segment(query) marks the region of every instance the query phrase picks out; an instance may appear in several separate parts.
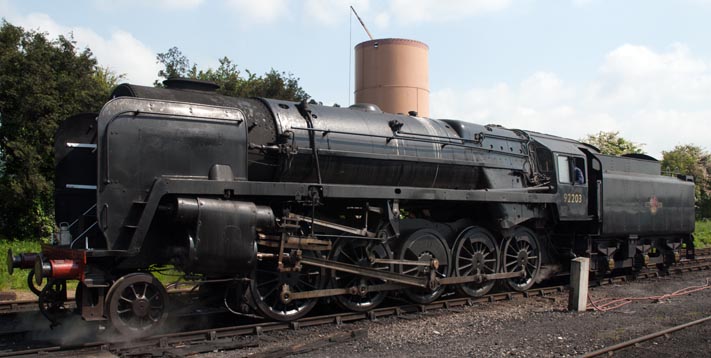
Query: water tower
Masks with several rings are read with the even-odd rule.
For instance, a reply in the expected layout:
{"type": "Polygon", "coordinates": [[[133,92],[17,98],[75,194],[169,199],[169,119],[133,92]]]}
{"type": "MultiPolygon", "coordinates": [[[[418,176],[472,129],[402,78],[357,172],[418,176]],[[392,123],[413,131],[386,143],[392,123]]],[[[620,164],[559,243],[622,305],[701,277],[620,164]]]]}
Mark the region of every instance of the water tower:
{"type": "Polygon", "coordinates": [[[425,43],[413,40],[396,38],[376,39],[363,42],[355,46],[355,103],[372,103],[377,105],[385,112],[406,114],[412,111],[416,111],[418,116],[429,117],[429,98],[428,47],[425,43]]]}

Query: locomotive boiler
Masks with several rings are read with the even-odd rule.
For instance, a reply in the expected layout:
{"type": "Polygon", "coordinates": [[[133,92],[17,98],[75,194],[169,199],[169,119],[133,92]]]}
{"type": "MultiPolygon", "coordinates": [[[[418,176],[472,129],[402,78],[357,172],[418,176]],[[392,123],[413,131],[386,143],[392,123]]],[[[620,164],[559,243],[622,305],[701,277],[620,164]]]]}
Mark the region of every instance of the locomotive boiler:
{"type": "Polygon", "coordinates": [[[694,183],[689,176],[660,176],[660,163],[645,155],[619,157],[603,155],[591,145],[546,134],[454,120],[422,118],[415,114],[384,114],[374,105],[361,104],[343,108],[259,98],[235,98],[215,94],[215,84],[172,78],[163,89],[125,84],[118,86],[99,114],[79,114],[61,124],[56,135],[56,216],[58,232],[54,245],[45,245],[39,255],[9,255],[10,268],[30,268],[37,282],[48,281],[39,294],[41,310],[52,320],[66,299],[66,280],[79,280],[76,296],[79,314],[86,320],[107,320],[122,334],[153,332],[166,319],[169,295],[151,272],[172,265],[199,286],[202,297],[218,297],[234,312],[260,315],[277,320],[294,320],[308,313],[320,300],[329,299],[350,310],[367,311],[379,305],[388,294],[401,294],[416,303],[429,303],[451,288],[469,297],[485,295],[497,281],[518,292],[565,269],[571,257],[591,257],[591,270],[600,275],[616,270],[634,270],[648,264],[668,265],[693,252],[694,210],[694,183]]]}

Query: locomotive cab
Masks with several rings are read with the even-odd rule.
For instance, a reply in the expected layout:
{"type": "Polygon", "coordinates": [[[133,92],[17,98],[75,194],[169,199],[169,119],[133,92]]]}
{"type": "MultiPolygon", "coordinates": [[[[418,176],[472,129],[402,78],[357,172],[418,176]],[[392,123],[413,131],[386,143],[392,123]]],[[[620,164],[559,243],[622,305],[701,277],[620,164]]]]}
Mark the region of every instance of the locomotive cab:
{"type": "Polygon", "coordinates": [[[559,212],[559,218],[564,221],[569,220],[589,220],[587,203],[588,199],[587,182],[585,161],[584,157],[565,153],[556,153],[557,182],[558,194],[560,199],[559,212]]]}
{"type": "Polygon", "coordinates": [[[562,222],[585,221],[590,220],[592,216],[589,210],[588,202],[589,194],[589,167],[589,162],[586,158],[584,152],[580,150],[578,142],[549,135],[536,133],[531,136],[537,141],[536,154],[538,162],[538,167],[542,174],[549,177],[552,185],[555,189],[556,197],[557,219],[562,222]]]}

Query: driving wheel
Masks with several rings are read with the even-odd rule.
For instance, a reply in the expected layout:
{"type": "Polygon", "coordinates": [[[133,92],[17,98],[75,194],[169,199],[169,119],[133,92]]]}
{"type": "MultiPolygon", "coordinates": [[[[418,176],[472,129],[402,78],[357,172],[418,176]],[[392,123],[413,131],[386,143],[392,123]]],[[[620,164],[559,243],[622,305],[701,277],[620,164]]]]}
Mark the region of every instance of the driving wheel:
{"type": "MultiPolygon", "coordinates": [[[[372,268],[384,271],[392,271],[392,264],[375,263],[371,262],[370,258],[381,259],[392,259],[392,253],[388,245],[382,242],[361,240],[345,238],[337,240],[332,252],[331,260],[345,263],[362,267],[372,268]]],[[[339,304],[345,308],[354,311],[366,311],[375,308],[385,299],[387,292],[383,291],[375,292],[361,292],[360,288],[384,283],[384,281],[378,279],[366,277],[341,271],[334,270],[331,274],[331,285],[335,288],[349,288],[354,287],[359,288],[359,293],[353,294],[339,295],[335,297],[339,304]]]]}
{"type": "MultiPolygon", "coordinates": [[[[290,292],[298,292],[315,290],[323,288],[324,281],[321,269],[313,266],[303,265],[299,271],[279,271],[277,265],[277,259],[258,261],[256,270],[250,283],[250,289],[254,303],[262,314],[269,318],[280,321],[290,321],[305,316],[316,304],[319,298],[311,298],[291,300],[286,303],[281,299],[284,286],[288,285],[290,292]]],[[[302,256],[318,257],[316,252],[310,251],[304,251],[302,256]]]]}
{"type": "MultiPolygon", "coordinates": [[[[470,227],[461,233],[454,246],[453,254],[454,276],[464,276],[494,274],[499,271],[498,248],[495,239],[486,229],[479,227],[470,227]]],[[[457,290],[463,294],[474,297],[479,297],[488,293],[494,285],[494,280],[465,283],[457,285],[457,290]]]]}
{"type": "Polygon", "coordinates": [[[125,335],[130,336],[145,335],[153,333],[161,326],[166,319],[167,315],[166,309],[168,296],[164,287],[156,278],[147,273],[132,273],[119,278],[110,288],[107,295],[107,306],[106,310],[110,321],[115,329],[125,335]]]}
{"type": "Polygon", "coordinates": [[[519,227],[514,230],[511,236],[506,239],[501,252],[502,258],[502,266],[503,272],[524,272],[524,277],[506,279],[504,282],[509,288],[515,291],[524,291],[530,288],[534,284],[541,266],[541,254],[539,241],[534,233],[529,228],[519,227]]]}
{"type": "MultiPolygon", "coordinates": [[[[421,229],[411,233],[408,237],[402,244],[398,252],[398,259],[405,260],[416,261],[422,263],[431,263],[435,258],[438,262],[437,268],[434,268],[429,265],[412,265],[402,264],[398,265],[398,271],[403,274],[412,276],[423,277],[428,277],[433,269],[435,270],[435,278],[442,278],[448,277],[450,270],[450,250],[445,240],[437,231],[430,229],[421,229]]],[[[439,286],[434,289],[424,288],[408,288],[404,291],[406,296],[415,303],[424,304],[429,303],[437,299],[444,292],[445,286],[439,286]]]]}

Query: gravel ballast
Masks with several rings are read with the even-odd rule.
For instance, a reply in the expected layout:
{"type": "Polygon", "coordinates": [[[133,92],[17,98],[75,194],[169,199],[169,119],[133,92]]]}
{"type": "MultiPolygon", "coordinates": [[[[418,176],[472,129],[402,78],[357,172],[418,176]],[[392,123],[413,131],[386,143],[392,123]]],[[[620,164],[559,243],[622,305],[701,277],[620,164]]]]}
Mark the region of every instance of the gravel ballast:
{"type": "MultiPolygon", "coordinates": [[[[254,356],[324,340],[340,332],[367,331],[367,336],[328,345],[301,355],[312,357],[401,357],[422,356],[519,357],[556,357],[579,356],[585,353],[711,315],[711,288],[690,294],[658,300],[637,301],[607,312],[589,311],[580,313],[567,311],[567,293],[458,308],[404,316],[382,318],[376,321],[363,321],[337,326],[331,325],[262,334],[258,347],[234,351],[209,353],[204,357],[231,357],[254,356]]],[[[615,357],[702,357],[711,355],[711,323],[707,322],[615,353],[615,357]]],[[[659,296],[692,286],[704,285],[711,277],[710,272],[696,272],[653,279],[599,287],[591,290],[590,295],[593,301],[618,298],[659,296]]]]}

